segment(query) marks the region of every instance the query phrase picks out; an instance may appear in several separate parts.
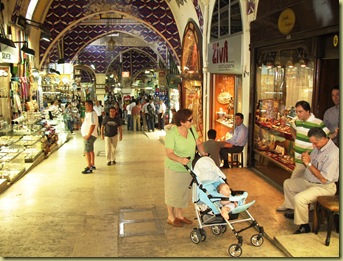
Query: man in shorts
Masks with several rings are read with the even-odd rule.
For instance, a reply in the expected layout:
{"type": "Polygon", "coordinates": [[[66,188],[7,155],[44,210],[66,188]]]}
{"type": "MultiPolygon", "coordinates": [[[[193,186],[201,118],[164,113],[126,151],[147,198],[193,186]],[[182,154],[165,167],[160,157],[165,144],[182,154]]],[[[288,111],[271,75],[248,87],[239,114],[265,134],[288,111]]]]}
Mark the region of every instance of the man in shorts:
{"type": "Polygon", "coordinates": [[[98,117],[97,113],[93,110],[93,104],[92,100],[87,100],[85,103],[85,109],[86,111],[84,120],[81,127],[81,134],[84,140],[84,154],[86,158],[87,163],[87,167],[81,172],[84,174],[91,174],[92,170],[96,169],[94,161],[95,157],[94,152],[94,143],[97,138],[98,134],[97,132],[98,122],[98,117]]]}

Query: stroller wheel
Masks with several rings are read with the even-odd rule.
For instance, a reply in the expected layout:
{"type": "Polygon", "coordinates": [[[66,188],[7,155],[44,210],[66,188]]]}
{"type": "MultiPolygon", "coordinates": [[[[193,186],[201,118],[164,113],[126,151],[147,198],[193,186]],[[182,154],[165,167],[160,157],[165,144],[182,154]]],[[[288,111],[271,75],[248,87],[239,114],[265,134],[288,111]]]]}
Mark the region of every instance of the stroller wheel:
{"type": "Polygon", "coordinates": [[[252,245],[257,247],[261,246],[264,242],[264,240],[263,236],[259,234],[256,234],[252,236],[250,242],[251,240],[251,243],[252,245]]]}
{"type": "Polygon", "coordinates": [[[228,249],[229,254],[233,257],[240,257],[242,253],[242,249],[240,245],[238,244],[232,244],[228,249]]]}
{"type": "Polygon", "coordinates": [[[214,235],[218,235],[221,234],[221,226],[217,225],[213,225],[215,226],[211,226],[211,230],[214,235]]]}
{"type": "Polygon", "coordinates": [[[206,231],[203,229],[198,230],[200,231],[201,236],[201,240],[202,242],[206,240],[207,234],[206,236],[206,231]]]}
{"type": "MultiPolygon", "coordinates": [[[[191,241],[196,244],[200,243],[202,238],[202,236],[200,232],[196,229],[194,229],[190,234],[191,241]]],[[[205,237],[206,239],[206,236],[205,237]]]]}
{"type": "Polygon", "coordinates": [[[225,225],[221,225],[221,233],[225,233],[227,229],[227,226],[225,225]]]}

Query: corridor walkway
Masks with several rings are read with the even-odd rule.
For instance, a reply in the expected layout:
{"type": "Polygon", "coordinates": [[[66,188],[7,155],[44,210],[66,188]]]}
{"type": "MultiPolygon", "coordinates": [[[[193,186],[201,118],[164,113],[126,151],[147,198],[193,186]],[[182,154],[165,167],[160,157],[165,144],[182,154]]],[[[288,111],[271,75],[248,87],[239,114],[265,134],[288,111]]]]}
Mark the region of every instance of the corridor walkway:
{"type": "MultiPolygon", "coordinates": [[[[189,235],[194,225],[186,225],[179,229],[166,224],[167,216],[164,200],[163,174],[164,146],[159,140],[157,134],[132,133],[124,130],[123,139],[118,145],[117,165],[107,166],[104,154],[104,143],[100,138],[96,142],[96,170],[90,175],[80,174],[86,164],[82,154],[83,146],[82,140],[78,132],[67,143],[0,195],[0,256],[5,257],[228,257],[227,249],[231,245],[238,242],[231,231],[215,236],[207,229],[207,240],[197,245],[191,242],[189,235]]],[[[261,247],[253,247],[250,242],[250,236],[257,233],[254,229],[249,229],[241,233],[244,239],[242,257],[267,257],[310,256],[314,257],[339,256],[338,233],[333,233],[330,247],[324,245],[326,225],[323,225],[320,234],[292,235],[297,226],[290,220],[285,219],[282,214],[275,212],[275,207],[282,203],[282,193],[249,170],[244,168],[224,171],[233,189],[245,190],[249,192],[249,201],[255,199],[256,203],[249,210],[258,223],[265,228],[266,236],[264,243],[261,247]],[[275,235],[285,252],[273,244],[275,235]]],[[[188,218],[195,218],[193,204],[185,211],[188,218]]]]}

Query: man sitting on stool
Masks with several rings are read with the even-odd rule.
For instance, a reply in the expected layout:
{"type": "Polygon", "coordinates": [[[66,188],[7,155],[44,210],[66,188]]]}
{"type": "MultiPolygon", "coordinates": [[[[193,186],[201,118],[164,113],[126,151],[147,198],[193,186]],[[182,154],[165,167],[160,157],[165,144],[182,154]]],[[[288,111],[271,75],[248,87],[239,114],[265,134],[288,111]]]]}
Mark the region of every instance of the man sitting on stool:
{"type": "Polygon", "coordinates": [[[228,159],[228,153],[237,153],[242,152],[245,145],[247,141],[248,135],[248,129],[243,123],[244,117],[242,113],[236,113],[235,116],[235,128],[232,137],[226,141],[229,145],[230,146],[226,146],[220,150],[220,154],[221,158],[224,162],[223,168],[229,168],[228,159]]]}
{"type": "Polygon", "coordinates": [[[294,209],[294,212],[287,212],[283,215],[287,218],[294,219],[294,223],[301,226],[293,234],[308,233],[311,231],[309,224],[309,220],[308,205],[317,201],[317,196],[333,196],[336,192],[336,182],[338,181],[339,173],[339,150],[332,140],[328,139],[326,133],[319,127],[312,127],[307,134],[311,143],[313,144],[314,148],[310,155],[306,152],[302,153],[302,161],[307,168],[302,176],[288,179],[284,181],[283,188],[284,188],[285,208],[294,209]]]}

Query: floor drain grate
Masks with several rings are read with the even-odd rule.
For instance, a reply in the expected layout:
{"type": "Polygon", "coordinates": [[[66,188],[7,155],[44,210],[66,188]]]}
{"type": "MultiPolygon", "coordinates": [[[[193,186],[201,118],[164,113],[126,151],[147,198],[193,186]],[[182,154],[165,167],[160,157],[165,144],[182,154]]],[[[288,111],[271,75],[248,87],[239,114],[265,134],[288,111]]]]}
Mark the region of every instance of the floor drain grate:
{"type": "Polygon", "coordinates": [[[164,233],[155,208],[141,208],[137,209],[131,208],[129,209],[121,209],[119,217],[119,236],[121,237],[138,236],[155,235],[164,233]]]}
{"type": "Polygon", "coordinates": [[[105,151],[98,151],[97,154],[98,157],[105,157],[106,156],[105,151]]]}

